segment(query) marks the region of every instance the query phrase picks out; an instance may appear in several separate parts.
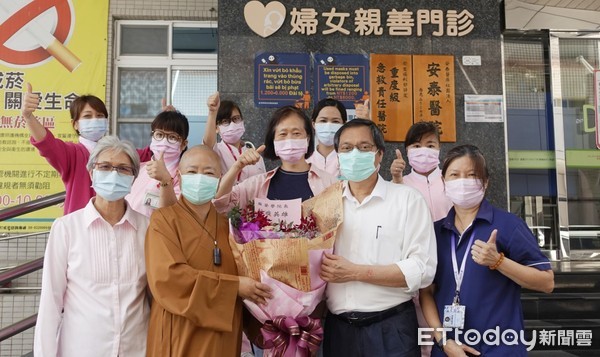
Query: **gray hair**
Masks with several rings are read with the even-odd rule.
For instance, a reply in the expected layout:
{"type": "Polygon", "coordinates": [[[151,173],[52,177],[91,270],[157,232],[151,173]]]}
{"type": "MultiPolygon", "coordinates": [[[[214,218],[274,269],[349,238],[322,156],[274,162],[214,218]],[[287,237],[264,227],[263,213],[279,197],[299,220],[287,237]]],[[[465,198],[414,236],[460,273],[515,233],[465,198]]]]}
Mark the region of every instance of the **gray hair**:
{"type": "Polygon", "coordinates": [[[122,152],[128,155],[132,163],[134,177],[137,178],[140,168],[140,158],[134,146],[131,142],[125,140],[121,141],[117,136],[103,136],[97,143],[91,153],[86,168],[90,171],[93,169],[94,165],[97,161],[98,156],[103,152],[112,150],[118,153],[122,152]]]}

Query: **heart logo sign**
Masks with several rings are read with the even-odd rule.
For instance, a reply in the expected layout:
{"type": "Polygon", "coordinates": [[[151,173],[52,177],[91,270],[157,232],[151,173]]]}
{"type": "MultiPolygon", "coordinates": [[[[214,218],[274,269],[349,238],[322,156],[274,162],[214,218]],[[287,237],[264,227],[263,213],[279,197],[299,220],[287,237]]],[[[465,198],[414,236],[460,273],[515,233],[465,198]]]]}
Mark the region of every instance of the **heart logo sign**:
{"type": "Polygon", "coordinates": [[[244,15],[246,22],[250,29],[260,36],[265,38],[273,34],[279,30],[283,24],[286,16],[286,8],[281,2],[275,1],[270,2],[265,6],[259,1],[250,1],[245,6],[244,11],[244,15]]]}

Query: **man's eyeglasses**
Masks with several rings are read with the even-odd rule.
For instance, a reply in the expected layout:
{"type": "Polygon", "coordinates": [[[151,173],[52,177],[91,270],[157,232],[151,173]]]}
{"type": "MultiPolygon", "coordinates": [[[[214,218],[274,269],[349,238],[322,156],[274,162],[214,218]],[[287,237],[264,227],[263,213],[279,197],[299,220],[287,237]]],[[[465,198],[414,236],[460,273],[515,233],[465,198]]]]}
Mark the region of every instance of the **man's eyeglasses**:
{"type": "Polygon", "coordinates": [[[243,120],[242,116],[238,115],[237,115],[230,118],[225,118],[221,120],[219,125],[224,126],[229,126],[232,122],[236,124],[242,122],[243,120]]]}
{"type": "Polygon", "coordinates": [[[115,170],[119,174],[125,176],[133,176],[134,174],[134,170],[132,167],[128,166],[121,165],[117,166],[113,166],[112,164],[105,162],[101,162],[99,163],[95,163],[94,165],[97,171],[109,172],[115,170]]]}
{"type": "Polygon", "coordinates": [[[362,143],[358,145],[354,145],[344,144],[340,146],[339,145],[338,151],[342,153],[346,153],[350,152],[355,148],[362,152],[372,152],[375,147],[376,149],[376,145],[368,143],[362,143]]]}
{"type": "Polygon", "coordinates": [[[157,130],[152,132],[152,136],[155,140],[160,141],[164,139],[166,137],[168,142],[172,144],[175,144],[181,141],[181,137],[177,134],[173,133],[167,133],[160,131],[157,130]]]}

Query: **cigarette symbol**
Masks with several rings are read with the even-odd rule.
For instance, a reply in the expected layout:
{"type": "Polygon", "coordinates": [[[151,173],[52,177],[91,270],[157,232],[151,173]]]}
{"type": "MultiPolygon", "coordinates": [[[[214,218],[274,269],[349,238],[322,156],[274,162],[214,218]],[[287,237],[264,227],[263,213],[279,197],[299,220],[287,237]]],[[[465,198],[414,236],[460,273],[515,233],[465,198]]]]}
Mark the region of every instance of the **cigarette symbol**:
{"type": "Polygon", "coordinates": [[[0,59],[10,64],[27,66],[34,65],[46,59],[49,54],[59,61],[66,69],[72,72],[81,64],[81,60],[67,48],[63,44],[68,35],[71,24],[71,8],[68,1],[45,0],[35,0],[22,7],[17,2],[10,0],[0,0],[0,17],[6,20],[0,26],[4,34],[0,36],[0,59]],[[45,12],[54,7],[58,16],[57,30],[52,33],[37,20],[45,12]],[[8,48],[7,44],[13,36],[18,36],[18,41],[21,45],[26,43],[36,48],[32,50],[20,50],[8,48]],[[46,55],[38,53],[38,49],[43,52],[47,52],[46,55]]]}

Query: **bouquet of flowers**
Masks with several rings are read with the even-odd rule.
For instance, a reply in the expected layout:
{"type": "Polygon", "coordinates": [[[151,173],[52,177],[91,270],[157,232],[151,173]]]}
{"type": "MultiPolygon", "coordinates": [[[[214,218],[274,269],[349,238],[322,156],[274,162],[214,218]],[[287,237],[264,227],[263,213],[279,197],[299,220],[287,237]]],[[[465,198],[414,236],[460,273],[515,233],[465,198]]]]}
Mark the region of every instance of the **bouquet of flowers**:
{"type": "Polygon", "coordinates": [[[260,306],[248,301],[243,302],[255,318],[263,324],[261,330],[264,342],[265,355],[282,356],[307,356],[315,354],[321,342],[323,333],[319,319],[314,319],[309,316],[323,298],[326,284],[320,277],[320,269],[323,252],[332,252],[337,230],[342,221],[343,210],[341,184],[335,184],[317,196],[302,203],[302,217],[297,224],[288,223],[284,220],[276,221],[262,210],[251,204],[243,208],[236,207],[230,211],[230,235],[229,240],[240,276],[248,276],[271,287],[273,298],[268,301],[266,306],[260,306]]]}

